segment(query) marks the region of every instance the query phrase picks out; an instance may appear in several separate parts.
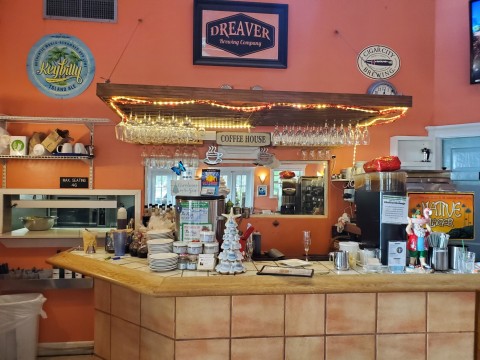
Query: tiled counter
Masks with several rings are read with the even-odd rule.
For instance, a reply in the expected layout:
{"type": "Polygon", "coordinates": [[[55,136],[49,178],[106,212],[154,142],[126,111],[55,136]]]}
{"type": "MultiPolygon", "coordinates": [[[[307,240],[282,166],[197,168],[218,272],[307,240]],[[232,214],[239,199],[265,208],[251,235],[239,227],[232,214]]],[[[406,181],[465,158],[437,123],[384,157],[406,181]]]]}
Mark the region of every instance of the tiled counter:
{"type": "Polygon", "coordinates": [[[317,274],[310,278],[302,278],[255,275],[264,263],[247,263],[247,273],[233,276],[185,270],[162,273],[150,273],[145,259],[105,260],[106,254],[98,253],[93,256],[72,252],[60,254],[49,259],[50,263],[95,277],[95,356],[99,359],[176,359],[233,359],[332,359],[336,360],[387,359],[476,359],[475,341],[478,333],[477,306],[477,292],[480,287],[479,274],[417,274],[413,275],[364,274],[359,269],[341,273],[334,272],[328,262],[313,262],[311,266],[317,274]]]}

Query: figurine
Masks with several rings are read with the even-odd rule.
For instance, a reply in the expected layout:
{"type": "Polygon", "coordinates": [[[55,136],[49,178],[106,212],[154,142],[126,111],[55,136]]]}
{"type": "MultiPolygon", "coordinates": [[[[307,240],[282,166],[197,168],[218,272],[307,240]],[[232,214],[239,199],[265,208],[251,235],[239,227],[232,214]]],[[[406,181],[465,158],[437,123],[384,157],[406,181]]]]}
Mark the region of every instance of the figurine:
{"type": "Polygon", "coordinates": [[[418,209],[414,212],[411,218],[408,218],[408,224],[406,228],[406,231],[408,235],[407,247],[410,255],[410,266],[415,267],[418,258],[421,268],[431,268],[425,262],[428,247],[428,243],[427,239],[429,234],[431,233],[430,220],[430,216],[432,212],[429,208],[425,208],[422,215],[418,209]]]}

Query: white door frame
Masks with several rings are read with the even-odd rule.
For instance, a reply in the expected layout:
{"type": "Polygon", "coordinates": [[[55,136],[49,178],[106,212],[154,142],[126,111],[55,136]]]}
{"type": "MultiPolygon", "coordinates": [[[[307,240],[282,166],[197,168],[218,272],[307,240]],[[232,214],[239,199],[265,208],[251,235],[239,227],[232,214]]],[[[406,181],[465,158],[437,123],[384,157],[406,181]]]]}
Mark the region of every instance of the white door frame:
{"type": "Polygon", "coordinates": [[[437,126],[429,126],[425,127],[428,133],[428,137],[433,139],[435,148],[434,150],[436,154],[434,158],[435,163],[434,166],[435,169],[441,169],[443,165],[442,146],[442,140],[446,138],[473,137],[480,136],[480,122],[478,123],[472,123],[451,125],[437,126]]]}

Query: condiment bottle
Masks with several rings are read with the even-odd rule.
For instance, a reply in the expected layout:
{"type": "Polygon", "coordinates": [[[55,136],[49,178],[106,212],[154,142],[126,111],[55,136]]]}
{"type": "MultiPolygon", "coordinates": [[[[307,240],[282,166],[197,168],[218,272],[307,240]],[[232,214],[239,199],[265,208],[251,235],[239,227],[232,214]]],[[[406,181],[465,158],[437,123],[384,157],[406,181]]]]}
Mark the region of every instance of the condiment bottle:
{"type": "Polygon", "coordinates": [[[117,229],[119,230],[128,228],[127,227],[127,212],[124,206],[122,205],[121,205],[117,212],[117,229]]]}
{"type": "Polygon", "coordinates": [[[114,253],[114,247],[113,240],[112,236],[110,232],[106,232],[105,239],[105,251],[108,253],[114,253]]]}

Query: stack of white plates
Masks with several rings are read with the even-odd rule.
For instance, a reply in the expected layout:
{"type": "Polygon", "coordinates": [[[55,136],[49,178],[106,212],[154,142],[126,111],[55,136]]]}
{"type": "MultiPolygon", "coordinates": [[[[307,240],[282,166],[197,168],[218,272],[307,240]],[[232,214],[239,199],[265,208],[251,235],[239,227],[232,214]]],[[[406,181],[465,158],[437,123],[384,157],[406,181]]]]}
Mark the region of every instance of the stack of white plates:
{"type": "Polygon", "coordinates": [[[173,239],[155,239],[151,240],[147,240],[148,253],[150,254],[163,253],[169,253],[173,252],[173,239]]]}
{"type": "Polygon", "coordinates": [[[177,268],[178,258],[178,254],[172,253],[158,253],[156,254],[149,254],[148,258],[149,266],[150,270],[158,272],[164,271],[168,271],[173,270],[177,268]]]}
{"type": "Polygon", "coordinates": [[[147,239],[174,239],[174,235],[172,230],[166,229],[160,229],[156,230],[150,230],[146,232],[147,239]]]}

